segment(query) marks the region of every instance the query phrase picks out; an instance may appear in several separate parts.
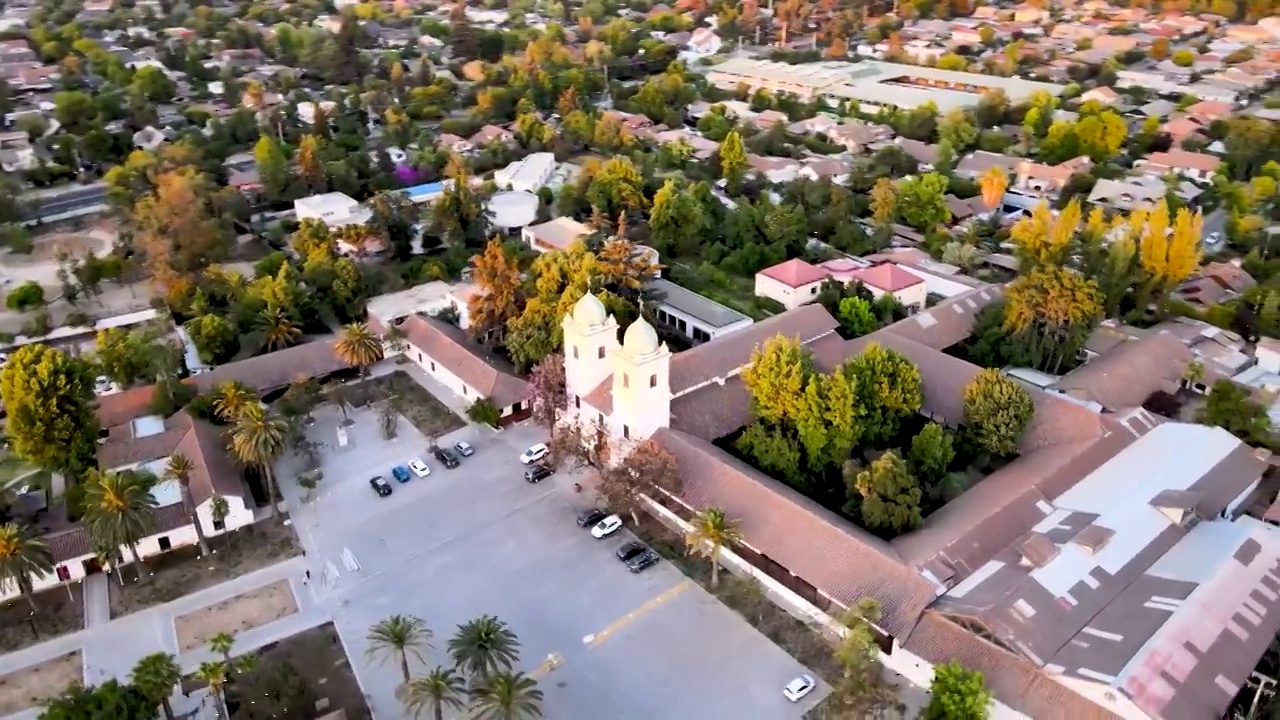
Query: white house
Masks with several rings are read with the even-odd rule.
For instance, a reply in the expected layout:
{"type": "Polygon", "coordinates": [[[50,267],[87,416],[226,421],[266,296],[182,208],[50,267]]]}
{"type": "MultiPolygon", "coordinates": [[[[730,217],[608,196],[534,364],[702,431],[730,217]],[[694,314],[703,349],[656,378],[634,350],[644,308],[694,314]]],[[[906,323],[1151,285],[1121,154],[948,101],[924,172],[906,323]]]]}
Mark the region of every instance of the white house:
{"type": "Polygon", "coordinates": [[[469,403],[485,398],[495,405],[504,418],[522,412],[527,406],[528,387],[526,382],[516,374],[509,364],[486,350],[463,330],[444,321],[420,315],[412,315],[404,319],[399,326],[404,333],[408,346],[403,354],[431,376],[469,403]]]}
{"type": "Polygon", "coordinates": [[[589,226],[567,217],[560,217],[541,224],[524,227],[521,232],[521,237],[530,247],[539,252],[547,252],[555,250],[566,250],[576,242],[583,240],[593,233],[593,229],[589,226]]]}
{"type": "Polygon", "coordinates": [[[1172,149],[1166,152],[1155,152],[1135,162],[1135,167],[1145,174],[1163,175],[1172,173],[1194,181],[1205,182],[1212,180],[1221,164],[1221,159],[1211,155],[1178,149],[1172,149]]]}
{"type": "Polygon", "coordinates": [[[905,270],[893,263],[882,263],[871,267],[852,271],[850,275],[853,280],[860,282],[869,290],[874,298],[878,299],[885,295],[892,295],[911,313],[925,309],[928,295],[925,280],[905,270]]]}
{"type": "Polygon", "coordinates": [[[792,259],[757,272],[755,276],[755,292],[757,296],[773,299],[788,309],[792,309],[816,300],[822,283],[828,278],[828,273],[823,269],[800,259],[792,259]]]}
{"type": "Polygon", "coordinates": [[[706,27],[700,27],[693,31],[688,42],[688,51],[697,56],[703,57],[717,54],[722,46],[722,40],[713,29],[706,27]]]}
{"type": "MultiPolygon", "coordinates": [[[[314,125],[316,117],[317,104],[307,101],[297,103],[297,108],[296,115],[299,121],[308,125],[314,125]]],[[[318,104],[325,117],[331,117],[337,106],[335,102],[331,101],[322,101],[318,104]]]]}
{"type": "Polygon", "coordinates": [[[542,152],[531,154],[494,172],[494,180],[499,189],[523,191],[535,193],[550,181],[557,167],[554,154],[542,152]]]}
{"type": "Polygon", "coordinates": [[[299,222],[310,219],[322,221],[331,229],[338,229],[346,226],[367,224],[372,218],[372,210],[341,192],[332,192],[296,199],[294,203],[296,217],[299,222]]]}

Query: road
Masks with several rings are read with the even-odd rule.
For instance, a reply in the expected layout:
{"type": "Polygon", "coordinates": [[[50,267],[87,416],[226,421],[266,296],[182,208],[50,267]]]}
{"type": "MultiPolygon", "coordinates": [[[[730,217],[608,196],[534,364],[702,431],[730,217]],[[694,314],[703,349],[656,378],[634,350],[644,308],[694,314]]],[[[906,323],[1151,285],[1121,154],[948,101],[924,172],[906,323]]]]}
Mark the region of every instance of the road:
{"type": "Polygon", "coordinates": [[[37,193],[26,193],[22,199],[28,206],[27,215],[33,219],[37,217],[44,218],[83,210],[100,205],[105,205],[107,190],[105,183],[98,182],[90,185],[49,190],[37,193]]]}

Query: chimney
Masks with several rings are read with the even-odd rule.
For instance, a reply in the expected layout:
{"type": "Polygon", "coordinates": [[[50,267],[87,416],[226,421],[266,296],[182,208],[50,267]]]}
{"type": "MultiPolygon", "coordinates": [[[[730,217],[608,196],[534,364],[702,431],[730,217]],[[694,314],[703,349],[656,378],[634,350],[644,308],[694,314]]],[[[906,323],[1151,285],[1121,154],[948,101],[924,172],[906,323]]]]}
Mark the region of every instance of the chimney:
{"type": "Polygon", "coordinates": [[[1018,550],[1021,556],[1020,564],[1024,567],[1041,568],[1045,566],[1059,554],[1060,550],[1047,536],[1041,533],[1031,532],[1024,536],[1018,543],[1018,550]]]}
{"type": "Polygon", "coordinates": [[[1151,499],[1150,505],[1161,512],[1177,525],[1185,527],[1197,516],[1196,510],[1202,499],[1202,494],[1193,491],[1168,489],[1161,492],[1151,499]]]}
{"type": "Polygon", "coordinates": [[[1094,524],[1090,524],[1079,532],[1071,541],[1085,552],[1091,555],[1095,554],[1105,546],[1114,534],[1114,530],[1094,524]]]}

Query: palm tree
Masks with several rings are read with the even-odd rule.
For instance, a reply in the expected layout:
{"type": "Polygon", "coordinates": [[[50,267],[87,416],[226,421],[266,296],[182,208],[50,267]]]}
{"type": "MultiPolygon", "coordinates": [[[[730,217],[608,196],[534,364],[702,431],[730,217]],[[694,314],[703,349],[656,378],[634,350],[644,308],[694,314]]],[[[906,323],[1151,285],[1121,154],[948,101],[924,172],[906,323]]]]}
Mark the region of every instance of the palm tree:
{"type": "Polygon", "coordinates": [[[0,526],[0,588],[5,588],[12,582],[27,600],[33,612],[38,610],[33,594],[33,579],[53,572],[52,556],[45,542],[34,534],[29,526],[12,522],[0,526]]]}
{"type": "Polygon", "coordinates": [[[89,470],[85,487],[84,512],[82,520],[90,535],[102,543],[128,547],[136,565],[136,578],[141,581],[143,564],[137,549],[138,542],[149,533],[154,523],[153,512],[158,505],[150,489],[152,483],[150,477],[129,471],[117,473],[101,473],[95,470],[89,470]]]}
{"type": "Polygon", "coordinates": [[[409,682],[404,699],[406,710],[416,718],[424,710],[430,710],[434,716],[434,720],[443,720],[444,709],[459,709],[463,707],[464,683],[461,677],[457,675],[454,669],[438,666],[425,675],[409,682]]]}
{"type": "Polygon", "coordinates": [[[174,720],[174,714],[169,700],[175,686],[181,682],[182,673],[173,655],[167,653],[157,652],[146,656],[139,660],[131,672],[130,681],[133,686],[155,705],[161,705],[167,720],[174,720]]]}
{"type": "Polygon", "coordinates": [[[301,333],[300,329],[285,310],[278,306],[269,306],[260,311],[256,324],[262,335],[262,346],[269,350],[277,350],[289,347],[296,343],[301,333]]]}
{"type": "Polygon", "coordinates": [[[168,458],[164,473],[165,479],[175,481],[179,484],[182,494],[182,503],[195,529],[202,557],[209,554],[209,547],[191,495],[190,484],[190,476],[193,466],[191,460],[182,453],[175,453],[168,458]]]}
{"type": "Polygon", "coordinates": [[[993,165],[981,174],[978,180],[984,202],[989,208],[996,209],[1004,195],[1008,185],[1008,178],[1004,169],[993,165]]]}
{"type": "MultiPolygon", "coordinates": [[[[211,500],[211,516],[215,525],[222,525],[225,533],[225,520],[229,513],[229,505],[227,499],[221,495],[214,495],[211,500]]],[[[228,543],[230,537],[228,535],[228,543]]]]}
{"type": "Polygon", "coordinates": [[[260,404],[260,398],[248,386],[236,381],[228,381],[216,385],[212,391],[212,401],[213,407],[219,418],[225,422],[234,422],[246,408],[260,404]]]}
{"type": "Polygon", "coordinates": [[[222,656],[225,667],[230,671],[232,663],[231,651],[234,645],[234,636],[226,632],[221,632],[216,634],[209,639],[209,646],[212,651],[222,656]]]}
{"type": "Polygon", "coordinates": [[[712,562],[711,587],[716,588],[718,583],[719,561],[722,547],[741,542],[743,537],[735,521],[729,519],[723,510],[718,508],[707,508],[700,512],[693,518],[692,527],[686,537],[686,541],[689,551],[696,551],[712,562]]]}
{"type": "Polygon", "coordinates": [[[280,417],[270,414],[259,405],[253,405],[243,411],[231,431],[231,448],[235,456],[244,464],[258,466],[266,482],[271,517],[276,515],[276,493],[272,464],[284,451],[287,429],[287,423],[280,417]]]}
{"type": "Polygon", "coordinates": [[[472,689],[472,708],[474,720],[522,720],[542,717],[540,706],[543,699],[543,692],[537,688],[537,681],[523,673],[504,671],[490,676],[484,683],[472,689]]]}
{"type": "Polygon", "coordinates": [[[397,614],[389,617],[371,627],[366,638],[370,644],[366,654],[384,660],[388,657],[398,658],[405,683],[410,683],[409,657],[412,656],[420,662],[425,662],[420,649],[431,647],[430,642],[432,634],[423,620],[415,616],[397,614]]]}
{"type": "Polygon", "coordinates": [[[370,331],[366,324],[357,322],[348,324],[342,327],[338,335],[338,339],[334,347],[336,354],[345,362],[359,367],[361,375],[365,374],[367,367],[375,363],[382,358],[383,350],[381,341],[376,334],[370,331]]]}
{"type": "Polygon", "coordinates": [[[448,644],[448,651],[456,667],[476,679],[481,679],[501,670],[509,670],[518,659],[520,643],[516,636],[504,622],[493,616],[485,615],[460,625],[448,644]]]}
{"type": "Polygon", "coordinates": [[[214,699],[216,717],[220,720],[227,718],[224,691],[227,678],[227,667],[223,661],[202,662],[194,674],[195,678],[206,683],[214,699]]]}

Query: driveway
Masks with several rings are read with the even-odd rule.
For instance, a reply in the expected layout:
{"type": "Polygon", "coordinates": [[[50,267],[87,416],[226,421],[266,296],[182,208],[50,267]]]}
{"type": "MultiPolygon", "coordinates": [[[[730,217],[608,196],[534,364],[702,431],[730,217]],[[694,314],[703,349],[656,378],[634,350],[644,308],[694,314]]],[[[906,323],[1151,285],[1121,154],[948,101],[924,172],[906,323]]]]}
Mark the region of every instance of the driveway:
{"type": "MultiPolygon", "coordinates": [[[[613,557],[614,550],[629,538],[625,532],[598,542],[573,521],[585,502],[572,490],[573,477],[561,474],[534,486],[524,482],[518,456],[523,447],[546,438],[541,429],[525,424],[498,433],[471,425],[441,439],[441,445],[467,438],[477,453],[450,472],[425,455],[426,440],[404,421],[395,441],[382,440],[373,413],[356,416],[349,449],[324,451],[324,480],[308,502],[287,468],[281,468],[281,483],[314,575],[309,591],[331,611],[377,719],[404,717],[393,693],[400,680],[394,664],[378,665],[365,657],[367,628],[392,613],[422,616],[435,633],[433,648],[426,653],[429,665],[446,663],[445,647],[456,625],[487,613],[508,622],[523,644],[520,669],[540,676],[545,717],[561,720],[721,717],[798,718],[821,697],[820,691],[796,706],[782,698],[781,687],[805,668],[665,562],[635,576],[613,557]],[[402,484],[391,481],[390,468],[421,455],[432,468],[431,475],[402,484]],[[378,498],[367,483],[374,474],[386,477],[395,488],[390,498],[378,498]]],[[[311,431],[332,445],[338,417],[323,413],[311,431]]]]}

